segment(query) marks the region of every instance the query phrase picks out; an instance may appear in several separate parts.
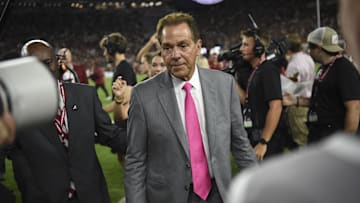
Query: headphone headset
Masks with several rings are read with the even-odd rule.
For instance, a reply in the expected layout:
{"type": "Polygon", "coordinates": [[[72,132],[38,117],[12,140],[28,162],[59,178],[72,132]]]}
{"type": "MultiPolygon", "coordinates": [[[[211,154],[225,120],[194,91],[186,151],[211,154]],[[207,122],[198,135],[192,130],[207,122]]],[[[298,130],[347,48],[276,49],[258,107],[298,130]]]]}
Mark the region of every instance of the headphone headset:
{"type": "Polygon", "coordinates": [[[104,46],[107,50],[108,53],[112,56],[114,56],[116,52],[123,53],[125,53],[126,47],[126,43],[122,44],[119,39],[118,41],[117,38],[118,36],[111,36],[114,38],[112,41],[110,41],[110,35],[106,35],[104,38],[104,46]],[[117,37],[115,38],[113,37],[117,37]]]}
{"type": "Polygon", "coordinates": [[[259,36],[256,32],[257,31],[253,31],[254,40],[254,44],[253,53],[255,57],[259,57],[265,52],[265,48],[259,36]]]}
{"type": "Polygon", "coordinates": [[[51,48],[51,45],[45,41],[43,40],[37,39],[33,39],[35,40],[31,40],[25,43],[21,49],[21,56],[24,57],[29,55],[28,51],[28,47],[31,45],[35,43],[40,43],[50,48],[51,48]]]}

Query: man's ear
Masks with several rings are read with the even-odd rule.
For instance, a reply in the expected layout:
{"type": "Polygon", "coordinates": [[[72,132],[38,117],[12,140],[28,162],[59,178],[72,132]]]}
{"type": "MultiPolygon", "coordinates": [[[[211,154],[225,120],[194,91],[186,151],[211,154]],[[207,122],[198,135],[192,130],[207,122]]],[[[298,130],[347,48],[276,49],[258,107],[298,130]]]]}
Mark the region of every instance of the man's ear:
{"type": "Polygon", "coordinates": [[[200,54],[200,53],[202,45],[202,40],[200,39],[198,39],[196,43],[197,55],[198,57],[200,54]]]}

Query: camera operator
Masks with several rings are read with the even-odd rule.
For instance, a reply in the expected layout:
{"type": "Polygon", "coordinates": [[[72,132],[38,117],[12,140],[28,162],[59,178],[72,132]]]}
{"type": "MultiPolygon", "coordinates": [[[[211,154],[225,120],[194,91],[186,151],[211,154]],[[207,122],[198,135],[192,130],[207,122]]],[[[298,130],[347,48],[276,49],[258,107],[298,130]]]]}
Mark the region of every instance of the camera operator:
{"type": "Polygon", "coordinates": [[[280,73],[279,69],[269,61],[266,60],[265,53],[265,48],[256,32],[252,30],[248,30],[243,33],[242,44],[240,48],[244,61],[246,61],[250,63],[253,69],[248,81],[247,87],[245,93],[245,97],[243,114],[244,126],[247,130],[249,138],[253,147],[255,148],[257,159],[261,160],[282,151],[282,147],[279,141],[279,134],[276,132],[282,110],[282,98],[280,78],[280,73]]]}
{"type": "Polygon", "coordinates": [[[228,63],[227,62],[228,65],[221,70],[225,72],[233,75],[235,78],[238,84],[242,89],[246,89],[248,79],[252,71],[252,68],[250,63],[246,61],[243,60],[241,53],[239,49],[241,45],[242,44],[239,44],[235,46],[226,51],[221,53],[218,57],[217,61],[227,61],[228,63]]]}

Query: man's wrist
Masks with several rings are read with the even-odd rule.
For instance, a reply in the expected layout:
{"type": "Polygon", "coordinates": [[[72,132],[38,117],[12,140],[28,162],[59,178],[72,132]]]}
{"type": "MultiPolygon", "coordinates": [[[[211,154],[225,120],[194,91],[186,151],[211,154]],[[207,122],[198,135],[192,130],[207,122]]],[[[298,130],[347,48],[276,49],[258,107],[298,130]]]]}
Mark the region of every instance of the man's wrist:
{"type": "Polygon", "coordinates": [[[114,100],[115,103],[121,105],[119,104],[123,104],[123,100],[125,100],[123,98],[119,98],[115,97],[114,100]]]}
{"type": "Polygon", "coordinates": [[[263,138],[262,137],[259,141],[260,144],[267,145],[269,144],[269,141],[267,141],[263,138]]]}

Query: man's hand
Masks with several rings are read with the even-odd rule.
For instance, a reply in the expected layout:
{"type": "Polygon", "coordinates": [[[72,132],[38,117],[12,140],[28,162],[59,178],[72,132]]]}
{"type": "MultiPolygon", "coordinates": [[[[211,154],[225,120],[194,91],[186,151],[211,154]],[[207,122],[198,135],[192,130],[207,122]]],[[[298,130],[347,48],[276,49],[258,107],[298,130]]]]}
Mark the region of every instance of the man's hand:
{"type": "Polygon", "coordinates": [[[127,82],[121,78],[123,77],[121,76],[119,76],[113,84],[112,87],[113,92],[115,96],[115,99],[113,99],[117,102],[122,102],[124,99],[124,93],[127,86],[127,82]]]}
{"type": "Polygon", "coordinates": [[[4,113],[0,118],[0,145],[7,144],[9,144],[13,142],[15,138],[15,129],[16,131],[15,121],[11,114],[8,112],[4,112],[4,113]]]}
{"type": "Polygon", "coordinates": [[[257,160],[263,160],[264,157],[266,153],[267,149],[267,145],[265,144],[258,143],[255,147],[255,152],[257,160]]]}

